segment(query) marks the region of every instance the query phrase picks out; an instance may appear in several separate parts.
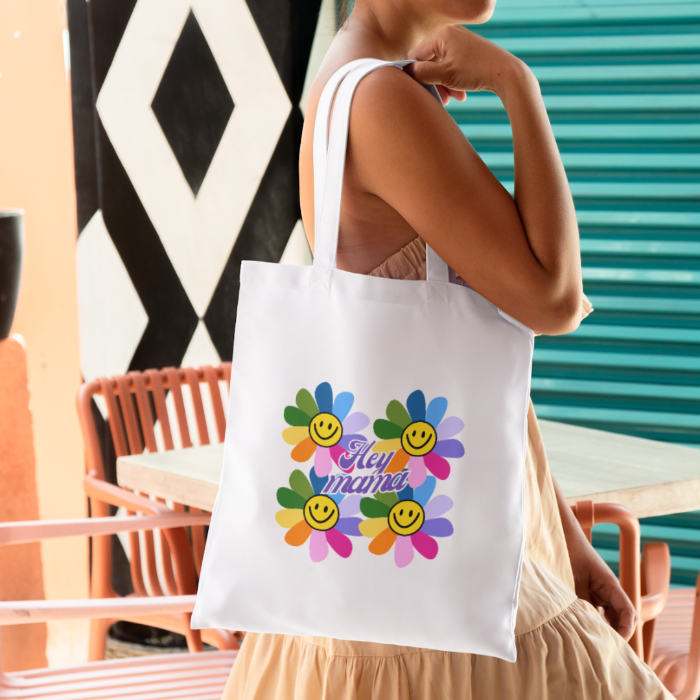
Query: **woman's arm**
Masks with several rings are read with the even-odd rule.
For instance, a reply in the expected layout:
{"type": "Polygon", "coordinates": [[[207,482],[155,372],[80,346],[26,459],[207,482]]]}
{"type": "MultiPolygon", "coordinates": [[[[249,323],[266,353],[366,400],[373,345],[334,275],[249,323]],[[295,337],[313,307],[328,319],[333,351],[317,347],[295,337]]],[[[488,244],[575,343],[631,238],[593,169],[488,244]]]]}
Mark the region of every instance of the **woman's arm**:
{"type": "Polygon", "coordinates": [[[631,638],[637,623],[637,615],[631,602],[621,587],[618,580],[604,561],[588,541],[566,500],[564,495],[556,480],[552,477],[574,577],[576,593],[579,597],[595,605],[604,607],[606,618],[623,638],[627,641],[631,638]]]}
{"type": "Polygon", "coordinates": [[[417,80],[448,86],[453,95],[462,90],[490,90],[500,95],[512,124],[515,159],[515,200],[499,183],[453,121],[427,91],[403,73],[391,68],[379,70],[364,80],[358,88],[351,118],[348,163],[362,189],[388,203],[475,289],[506,312],[537,331],[552,334],[570,332],[580,323],[582,288],[577,223],[569,188],[536,80],[526,65],[504,50],[460,26],[441,30],[414,49],[409,56],[421,59],[410,69],[417,80]]]}

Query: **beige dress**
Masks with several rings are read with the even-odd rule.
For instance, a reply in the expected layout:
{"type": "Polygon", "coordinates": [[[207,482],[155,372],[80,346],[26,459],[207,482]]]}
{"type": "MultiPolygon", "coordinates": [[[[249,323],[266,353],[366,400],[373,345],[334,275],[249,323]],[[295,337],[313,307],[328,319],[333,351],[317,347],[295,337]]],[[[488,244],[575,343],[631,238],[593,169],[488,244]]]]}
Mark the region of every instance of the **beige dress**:
{"type": "MultiPolygon", "coordinates": [[[[516,625],[517,662],[512,663],[491,657],[373,643],[352,642],[318,637],[305,637],[250,633],[246,637],[224,692],[224,700],[572,700],[673,700],[650,669],[636,657],[629,646],[605,623],[592,606],[576,597],[572,572],[542,438],[531,403],[528,416],[528,447],[526,471],[526,540],[516,625]]],[[[390,257],[370,275],[398,279],[425,279],[425,244],[418,238],[390,257]]],[[[586,299],[583,316],[592,310],[586,299]]]]}

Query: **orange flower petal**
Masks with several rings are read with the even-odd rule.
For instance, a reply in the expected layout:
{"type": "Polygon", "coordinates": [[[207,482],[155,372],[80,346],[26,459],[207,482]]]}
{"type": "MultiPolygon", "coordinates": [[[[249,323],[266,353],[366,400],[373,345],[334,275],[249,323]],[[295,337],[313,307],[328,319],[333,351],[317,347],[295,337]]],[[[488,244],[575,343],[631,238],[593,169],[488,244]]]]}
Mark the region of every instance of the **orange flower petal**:
{"type": "Polygon", "coordinates": [[[400,448],[393,457],[385,469],[385,473],[391,473],[395,474],[402,471],[408,463],[410,458],[407,452],[400,448]]]}
{"type": "Polygon", "coordinates": [[[299,522],[290,529],[288,531],[285,536],[285,541],[292,546],[300,546],[304,544],[311,534],[312,529],[305,520],[299,522]]]}
{"type": "Polygon", "coordinates": [[[369,546],[369,551],[376,555],[382,555],[389,551],[396,541],[397,536],[388,526],[386,529],[373,539],[369,546]]]}
{"type": "Polygon", "coordinates": [[[291,453],[292,459],[298,462],[306,462],[314,453],[316,449],[316,445],[310,437],[307,437],[294,448],[291,453]]]}

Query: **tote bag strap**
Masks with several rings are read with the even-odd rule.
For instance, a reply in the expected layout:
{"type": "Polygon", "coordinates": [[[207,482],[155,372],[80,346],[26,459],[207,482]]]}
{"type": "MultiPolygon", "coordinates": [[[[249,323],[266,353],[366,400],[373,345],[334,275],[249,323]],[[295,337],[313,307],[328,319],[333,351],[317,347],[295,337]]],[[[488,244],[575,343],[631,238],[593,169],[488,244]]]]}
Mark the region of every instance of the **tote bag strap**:
{"type": "MultiPolygon", "coordinates": [[[[360,59],[342,68],[329,80],[320,98],[316,116],[313,147],[315,214],[315,246],[314,267],[318,269],[334,269],[336,265],[340,213],[351,103],[358,84],[368,74],[381,67],[390,66],[402,68],[412,61],[387,62],[374,59],[360,59]],[[331,109],[337,92],[329,138],[327,138],[331,109]]],[[[449,282],[449,270],[447,265],[426,243],[426,254],[427,280],[435,282],[449,282]]]]}
{"type": "Polygon", "coordinates": [[[338,70],[328,81],[325,85],[318,103],[314,127],[313,146],[314,201],[315,210],[314,215],[316,232],[319,227],[325,180],[329,129],[332,104],[338,88],[345,77],[356,68],[365,63],[377,60],[363,58],[350,62],[338,70]]]}

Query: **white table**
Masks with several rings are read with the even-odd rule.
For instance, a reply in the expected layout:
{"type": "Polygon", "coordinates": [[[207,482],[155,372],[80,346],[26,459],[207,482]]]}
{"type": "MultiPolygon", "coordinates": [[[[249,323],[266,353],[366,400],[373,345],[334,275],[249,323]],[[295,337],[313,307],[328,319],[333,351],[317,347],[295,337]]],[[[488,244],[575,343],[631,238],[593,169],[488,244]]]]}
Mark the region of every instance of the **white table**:
{"type": "MultiPolygon", "coordinates": [[[[617,503],[628,507],[638,518],[700,510],[700,450],[548,421],[539,420],[551,469],[571,505],[582,500],[617,503]]],[[[177,502],[211,511],[217,494],[223,457],[223,444],[129,456],[117,459],[117,480],[121,486],[177,502]]]]}

